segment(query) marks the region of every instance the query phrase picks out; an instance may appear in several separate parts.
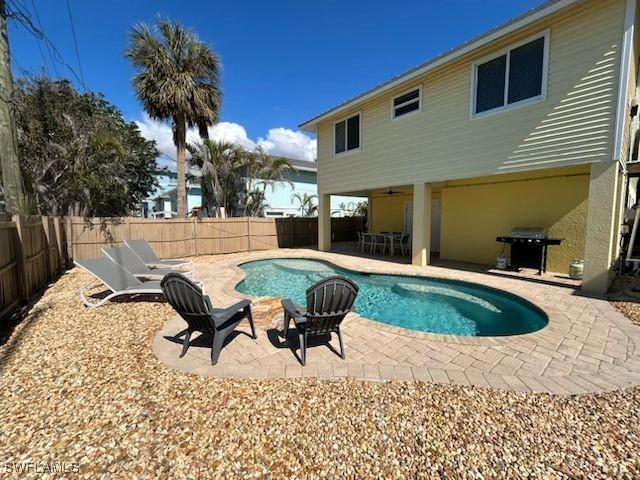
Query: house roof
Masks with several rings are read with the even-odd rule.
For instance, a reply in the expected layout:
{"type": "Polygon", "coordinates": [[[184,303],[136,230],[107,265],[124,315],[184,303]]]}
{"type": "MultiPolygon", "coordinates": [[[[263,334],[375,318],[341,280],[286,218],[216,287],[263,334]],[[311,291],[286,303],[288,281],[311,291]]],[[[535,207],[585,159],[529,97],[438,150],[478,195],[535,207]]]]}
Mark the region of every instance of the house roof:
{"type": "Polygon", "coordinates": [[[294,169],[301,171],[317,172],[317,162],[315,161],[302,160],[300,159],[287,158],[291,164],[294,169]]]}
{"type": "MultiPolygon", "coordinates": [[[[317,172],[317,162],[313,161],[298,159],[284,157],[280,157],[289,161],[294,169],[300,171],[317,172]]],[[[200,177],[202,176],[199,168],[195,167],[190,167],[188,174],[194,177],[200,177]]],[[[176,175],[176,171],[170,170],[165,171],[160,171],[156,172],[156,175],[176,175]]]]}
{"type": "Polygon", "coordinates": [[[306,121],[299,125],[301,129],[312,132],[316,129],[317,124],[331,116],[347,110],[367,100],[412,80],[442,65],[452,61],[474,50],[525,26],[566,8],[582,0],[551,0],[536,8],[462,44],[415,67],[348,100],[306,121]]]}

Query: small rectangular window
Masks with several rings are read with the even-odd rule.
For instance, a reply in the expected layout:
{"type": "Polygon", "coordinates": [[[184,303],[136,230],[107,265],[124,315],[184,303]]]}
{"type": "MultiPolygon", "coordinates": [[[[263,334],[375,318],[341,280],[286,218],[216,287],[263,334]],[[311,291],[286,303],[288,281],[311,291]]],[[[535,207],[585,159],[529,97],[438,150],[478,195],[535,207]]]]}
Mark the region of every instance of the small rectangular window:
{"type": "Polygon", "coordinates": [[[419,111],[421,108],[421,87],[415,89],[397,96],[393,99],[392,112],[392,118],[394,119],[415,111],[419,111]]]}
{"type": "Polygon", "coordinates": [[[546,90],[546,80],[545,75],[546,69],[548,42],[548,33],[538,38],[508,49],[503,54],[474,66],[474,94],[473,115],[494,110],[500,110],[527,100],[534,101],[542,98],[546,90]]]}
{"type": "Polygon", "coordinates": [[[335,150],[334,148],[335,154],[344,153],[350,151],[360,149],[360,114],[357,114],[339,122],[335,123],[335,150]]]}

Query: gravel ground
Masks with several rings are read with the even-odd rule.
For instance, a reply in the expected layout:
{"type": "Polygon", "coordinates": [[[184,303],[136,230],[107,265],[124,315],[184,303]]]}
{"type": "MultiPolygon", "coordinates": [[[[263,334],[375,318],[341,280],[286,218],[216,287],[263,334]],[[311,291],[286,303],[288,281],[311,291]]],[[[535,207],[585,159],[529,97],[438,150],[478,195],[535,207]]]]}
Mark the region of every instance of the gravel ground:
{"type": "Polygon", "coordinates": [[[295,380],[238,381],[197,377],[175,372],[160,364],[150,352],[153,335],[173,312],[167,304],[152,302],[126,302],[90,311],[81,306],[76,289],[88,278],[76,269],[63,276],[46,293],[0,351],[0,473],[1,478],[62,478],[41,473],[48,468],[66,468],[65,478],[518,478],[640,478],[640,388],[599,395],[568,398],[421,383],[295,380]],[[23,467],[22,474],[6,472],[23,467]]]}
{"type": "Polygon", "coordinates": [[[634,274],[624,275],[623,281],[618,277],[613,281],[609,296],[611,304],[615,306],[620,312],[626,316],[635,324],[640,326],[640,276],[634,274]]]}

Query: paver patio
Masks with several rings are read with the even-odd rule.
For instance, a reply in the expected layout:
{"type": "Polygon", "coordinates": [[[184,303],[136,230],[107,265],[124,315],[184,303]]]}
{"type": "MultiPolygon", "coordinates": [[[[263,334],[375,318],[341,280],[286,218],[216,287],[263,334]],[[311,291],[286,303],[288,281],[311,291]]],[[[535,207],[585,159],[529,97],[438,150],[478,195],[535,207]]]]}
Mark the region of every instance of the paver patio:
{"type": "MultiPolygon", "coordinates": [[[[172,317],[156,335],[153,342],[153,352],[159,360],[174,369],[206,376],[244,378],[304,377],[335,378],[349,377],[366,380],[423,380],[446,384],[470,385],[527,392],[543,392],[559,394],[576,394],[607,391],[640,384],[640,330],[605,300],[582,296],[579,291],[567,285],[553,285],[451,268],[437,267],[420,268],[381,260],[307,250],[278,250],[235,256],[213,263],[198,263],[195,275],[204,282],[206,291],[217,306],[227,306],[239,298],[252,298],[258,318],[258,340],[239,334],[226,345],[217,366],[210,366],[210,351],[205,341],[195,341],[184,358],[179,358],[182,343],[172,338],[187,326],[179,316],[172,317]],[[237,265],[248,260],[285,257],[323,259],[342,267],[365,272],[428,276],[474,282],[516,294],[540,307],[549,316],[549,324],[540,331],[524,335],[504,337],[463,337],[416,332],[374,321],[352,314],[342,323],[347,357],[343,361],[321,341],[307,349],[307,367],[302,367],[291,349],[280,335],[282,313],[276,300],[253,298],[235,291],[235,286],[245,274],[237,265]]],[[[335,336],[331,343],[338,345],[335,336]]]]}

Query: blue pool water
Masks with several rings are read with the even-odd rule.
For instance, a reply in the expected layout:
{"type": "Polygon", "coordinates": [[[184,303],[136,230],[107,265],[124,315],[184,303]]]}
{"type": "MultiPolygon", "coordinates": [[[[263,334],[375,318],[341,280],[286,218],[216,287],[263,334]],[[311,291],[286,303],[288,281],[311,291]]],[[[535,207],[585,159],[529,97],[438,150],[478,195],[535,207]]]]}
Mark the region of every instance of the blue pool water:
{"type": "Polygon", "coordinates": [[[470,336],[499,336],[529,333],[543,328],[548,322],[546,315],[531,303],[513,295],[476,284],[431,278],[361,273],[344,269],[321,261],[301,259],[273,259],[248,262],[239,266],[246,272],[246,278],[235,288],[239,291],[253,296],[290,297],[296,304],[306,306],[305,290],[322,278],[333,275],[345,276],[356,282],[360,289],[354,308],[361,316],[385,323],[419,331],[470,336]]]}

